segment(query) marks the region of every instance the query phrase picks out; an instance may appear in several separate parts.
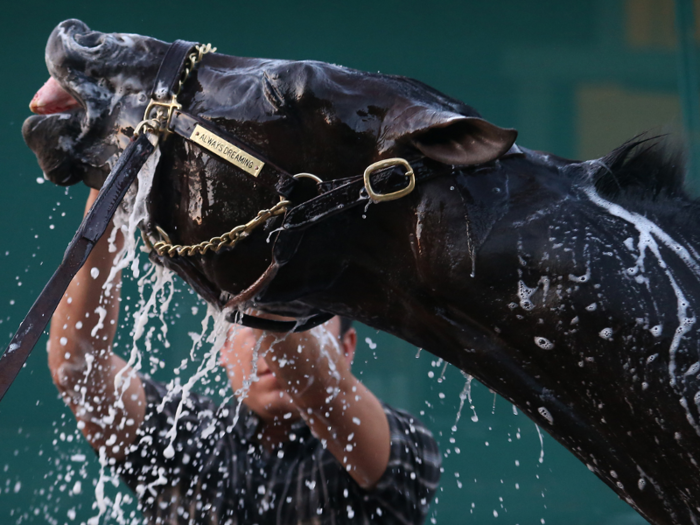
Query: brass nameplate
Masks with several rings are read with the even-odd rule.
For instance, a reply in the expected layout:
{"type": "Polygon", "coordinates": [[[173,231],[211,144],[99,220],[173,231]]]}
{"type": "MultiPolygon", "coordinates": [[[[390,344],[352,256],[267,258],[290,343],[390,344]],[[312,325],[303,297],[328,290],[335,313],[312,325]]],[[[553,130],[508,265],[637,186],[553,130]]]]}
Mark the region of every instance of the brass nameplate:
{"type": "Polygon", "coordinates": [[[220,157],[228,161],[252,175],[257,177],[264,166],[263,162],[199,125],[196,125],[189,139],[220,157]]]}

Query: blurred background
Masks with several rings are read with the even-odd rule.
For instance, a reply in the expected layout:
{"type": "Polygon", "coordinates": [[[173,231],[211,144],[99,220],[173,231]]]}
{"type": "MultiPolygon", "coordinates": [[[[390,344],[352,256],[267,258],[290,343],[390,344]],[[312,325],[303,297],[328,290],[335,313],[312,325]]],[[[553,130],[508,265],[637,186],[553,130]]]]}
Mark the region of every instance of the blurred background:
{"type": "MultiPolygon", "coordinates": [[[[19,133],[33,95],[48,77],[43,58],[45,42],[54,25],[67,18],[79,18],[98,31],[144,33],[170,42],[176,38],[213,43],[221,52],[235,55],[321,60],[359,69],[414,77],[468,103],[497,125],[519,129],[519,144],[573,158],[597,158],[642,131],[686,131],[692,167],[700,117],[695,56],[698,6],[687,0],[507,0],[435,2],[359,0],[335,4],[325,1],[185,2],[180,0],[160,1],[79,2],[72,0],[3,1],[0,31],[3,53],[0,117],[0,336],[2,349],[58,263],[81,218],[87,191],[85,187],[59,188],[44,182],[34,157],[19,133]]],[[[361,326],[355,371],[382,400],[417,414],[437,436],[443,454],[444,474],[427,522],[445,525],[467,523],[632,525],[646,522],[571,455],[512,406],[474,381],[468,400],[465,376],[431,355],[366,327],[361,326]]],[[[76,429],[72,416],[59,399],[47,371],[44,337],[0,407],[0,524],[42,523],[81,524],[97,514],[94,503],[100,465],[76,429]]],[[[193,335],[198,334],[205,307],[179,282],[168,318],[170,349],[160,344],[146,359],[158,378],[170,380],[173,368],[189,355],[193,335]]],[[[101,523],[138,523],[139,517],[128,491],[115,480],[106,489],[109,507],[101,523]]],[[[220,374],[213,374],[200,390],[227,396],[220,374]]],[[[131,322],[124,316],[116,351],[129,350],[131,322]]],[[[137,282],[125,283],[125,301],[134,312],[140,297],[137,282]]],[[[181,375],[191,376],[202,357],[199,350],[181,375]]]]}

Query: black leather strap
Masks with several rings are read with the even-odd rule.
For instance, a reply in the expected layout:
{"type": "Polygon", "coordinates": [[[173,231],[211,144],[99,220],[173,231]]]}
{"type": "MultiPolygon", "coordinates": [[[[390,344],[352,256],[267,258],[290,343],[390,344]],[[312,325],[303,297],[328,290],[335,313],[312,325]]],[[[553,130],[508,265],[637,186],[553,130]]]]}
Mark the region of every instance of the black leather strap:
{"type": "Polygon", "coordinates": [[[171,100],[173,94],[177,93],[178,84],[183,71],[185,62],[188,56],[194,49],[197,43],[180,40],[177,40],[170,45],[159,68],[151,94],[151,99],[162,102],[171,100]]]}
{"type": "Polygon", "coordinates": [[[170,130],[189,141],[196,125],[199,125],[229,142],[235,146],[264,162],[265,166],[257,176],[257,180],[285,198],[290,198],[297,182],[291,174],[257,151],[231,134],[207,120],[182,111],[175,111],[170,122],[170,130]]]}
{"type": "MultiPolygon", "coordinates": [[[[323,193],[290,209],[285,216],[282,228],[286,231],[302,230],[319,221],[344,211],[369,202],[370,198],[364,186],[364,177],[360,175],[339,181],[322,182],[319,187],[323,193]]],[[[408,179],[402,166],[396,166],[373,173],[370,177],[372,187],[377,193],[385,194],[397,191],[407,186],[408,179]]],[[[414,170],[416,184],[420,183],[441,175],[452,173],[453,167],[423,158],[408,161],[414,170]]]]}
{"type": "Polygon", "coordinates": [[[85,218],[66,251],[62,262],[36,300],[5,351],[0,358],[0,401],[4,397],[41,335],[71,281],[83,265],[95,244],[103,234],[123,197],[143,165],[155,149],[146,135],[141,135],[129,144],[117,162],[101,189],[98,198],[85,218]]]}
{"type": "MultiPolygon", "coordinates": [[[[301,231],[317,222],[341,212],[361,205],[365,205],[371,200],[365,188],[363,175],[357,175],[352,177],[324,181],[318,184],[319,195],[294,206],[285,215],[282,227],[286,232],[301,231]]],[[[408,181],[403,166],[396,166],[373,173],[370,177],[371,185],[375,192],[386,194],[394,192],[406,187],[408,181]]],[[[451,175],[456,167],[431,160],[423,157],[408,160],[414,172],[416,185],[439,176],[451,175]]],[[[522,150],[514,143],[511,148],[500,158],[506,158],[523,155],[522,150]]]]}
{"type": "Polygon", "coordinates": [[[239,311],[233,311],[225,318],[230,322],[240,324],[251,328],[276,332],[301,332],[309,330],[331,319],[335,315],[328,313],[321,313],[313,315],[304,322],[294,321],[284,321],[262,318],[244,314],[239,311]]]}

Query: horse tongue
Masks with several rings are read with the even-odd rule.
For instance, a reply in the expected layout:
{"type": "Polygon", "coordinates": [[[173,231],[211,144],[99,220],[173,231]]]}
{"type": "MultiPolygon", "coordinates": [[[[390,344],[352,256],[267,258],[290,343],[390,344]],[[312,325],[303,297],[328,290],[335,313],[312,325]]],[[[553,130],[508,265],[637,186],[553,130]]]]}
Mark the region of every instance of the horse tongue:
{"type": "Polygon", "coordinates": [[[29,105],[31,111],[36,114],[50,114],[62,112],[79,105],[76,99],[61,87],[59,83],[51,76],[49,79],[34,96],[29,105]]]}

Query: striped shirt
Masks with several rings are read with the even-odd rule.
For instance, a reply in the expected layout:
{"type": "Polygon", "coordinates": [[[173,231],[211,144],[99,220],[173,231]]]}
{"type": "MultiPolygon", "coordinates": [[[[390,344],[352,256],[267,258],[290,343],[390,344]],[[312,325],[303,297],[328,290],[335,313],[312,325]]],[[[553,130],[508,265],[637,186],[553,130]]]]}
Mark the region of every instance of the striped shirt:
{"type": "Polygon", "coordinates": [[[166,398],[166,387],[162,384],[142,378],[147,398],[146,417],[139,430],[137,440],[117,467],[119,474],[136,494],[147,523],[151,525],[300,525],[419,524],[424,522],[440,476],[440,454],[434,438],[420,422],[408,413],[383,405],[390,426],[391,448],[388,467],[374,489],[364,491],[300,419],[293,426],[288,440],[270,452],[258,444],[256,434],[260,421],[255,414],[242,403],[238,420],[234,426],[236,406],[218,406],[206,397],[192,393],[188,396],[177,424],[177,433],[172,444],[169,436],[181,397],[166,398]]]}

